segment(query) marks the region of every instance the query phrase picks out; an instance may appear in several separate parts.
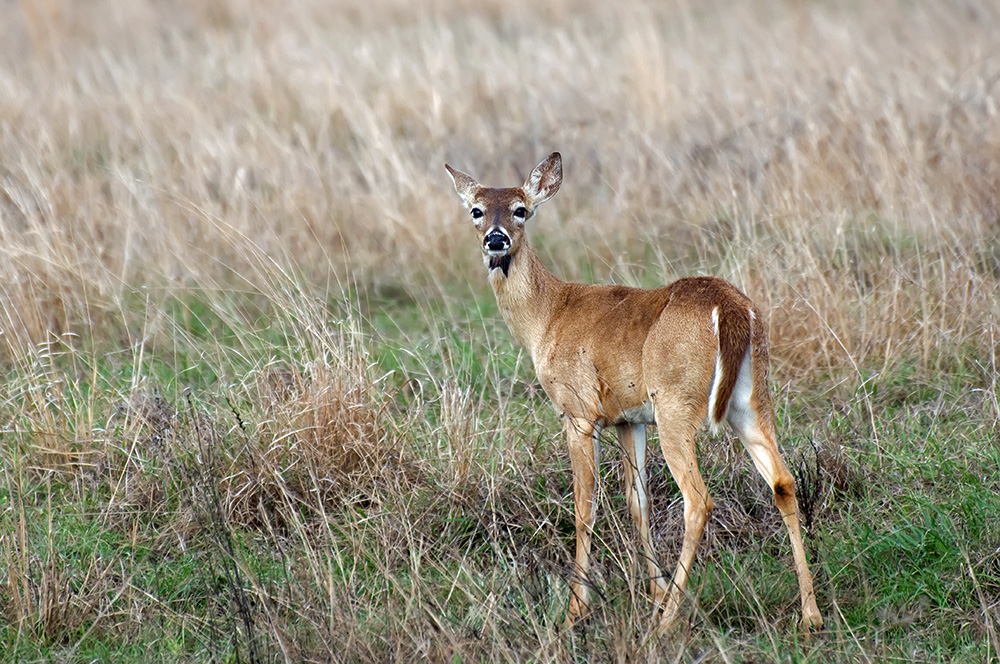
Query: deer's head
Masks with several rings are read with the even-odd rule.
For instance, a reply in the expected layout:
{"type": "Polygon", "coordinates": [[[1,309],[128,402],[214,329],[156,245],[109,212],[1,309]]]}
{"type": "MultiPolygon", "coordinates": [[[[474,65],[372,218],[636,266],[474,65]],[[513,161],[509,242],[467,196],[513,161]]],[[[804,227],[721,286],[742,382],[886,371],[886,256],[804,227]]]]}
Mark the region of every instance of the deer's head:
{"type": "Polygon", "coordinates": [[[512,260],[525,242],[524,227],[539,205],[553,196],[558,190],[562,180],[561,155],[555,151],[532,170],[523,186],[511,188],[485,188],[470,176],[445,165],[457,192],[468,210],[479,236],[485,262],[490,270],[501,269],[506,276],[512,260]]]}

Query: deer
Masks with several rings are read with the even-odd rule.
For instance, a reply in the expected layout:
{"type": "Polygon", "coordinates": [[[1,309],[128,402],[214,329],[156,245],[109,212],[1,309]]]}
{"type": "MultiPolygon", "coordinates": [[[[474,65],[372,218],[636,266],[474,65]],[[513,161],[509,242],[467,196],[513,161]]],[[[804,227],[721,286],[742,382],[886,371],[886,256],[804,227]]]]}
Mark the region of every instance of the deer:
{"type": "Polygon", "coordinates": [[[823,627],[801,533],[794,479],[785,465],[776,443],[774,406],[768,382],[769,352],[767,327],[754,303],[729,281],[709,276],[685,277],[657,289],[563,282],[548,271],[529,243],[525,232],[538,207],[556,194],[563,180],[561,154],[555,151],[534,167],[521,187],[494,188],[481,186],[473,177],[444,164],[478,234],[484,264],[502,316],[515,340],[529,351],[537,379],[561,416],[572,470],[576,540],[575,564],[565,624],[571,630],[591,609],[588,569],[594,528],[601,432],[614,426],[624,457],[624,488],[630,512],[638,530],[660,633],[675,627],[699,543],[713,506],[696,455],[696,433],[705,420],[714,431],[727,421],[741,441],[756,468],[772,490],[774,502],[788,531],[801,598],[801,627],[807,634],[823,627]],[[646,426],[656,425],[662,454],[683,499],[683,542],[675,570],[669,581],[661,571],[651,538],[646,466],[646,426]]]}

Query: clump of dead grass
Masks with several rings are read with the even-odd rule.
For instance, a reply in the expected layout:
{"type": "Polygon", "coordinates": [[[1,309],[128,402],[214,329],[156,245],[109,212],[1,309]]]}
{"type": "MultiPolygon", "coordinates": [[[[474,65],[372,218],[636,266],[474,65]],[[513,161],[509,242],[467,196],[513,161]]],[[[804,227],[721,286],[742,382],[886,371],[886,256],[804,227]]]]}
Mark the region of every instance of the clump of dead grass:
{"type": "Polygon", "coordinates": [[[278,491],[289,494],[282,499],[319,509],[340,500],[368,500],[379,494],[384,484],[402,482],[414,471],[411,461],[405,458],[399,435],[388,411],[392,404],[391,385],[374,381],[367,375],[343,372],[343,367],[310,366],[306,371],[271,371],[263,377],[260,389],[262,416],[251,435],[252,449],[246,449],[251,457],[241,472],[231,478],[229,491],[243,506],[232,506],[236,512],[254,513],[253,502],[262,500],[257,494],[278,491]]]}

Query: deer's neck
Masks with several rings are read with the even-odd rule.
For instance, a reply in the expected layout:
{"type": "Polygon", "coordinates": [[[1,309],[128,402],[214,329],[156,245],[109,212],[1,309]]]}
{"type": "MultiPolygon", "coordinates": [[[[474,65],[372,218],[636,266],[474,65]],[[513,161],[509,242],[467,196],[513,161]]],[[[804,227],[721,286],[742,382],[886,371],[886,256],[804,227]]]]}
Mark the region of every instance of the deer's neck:
{"type": "Polygon", "coordinates": [[[506,270],[499,268],[490,270],[489,280],[493,288],[501,312],[514,337],[535,356],[551,321],[556,303],[560,301],[559,292],[567,285],[555,277],[548,271],[530,246],[525,246],[511,258],[506,270]]]}

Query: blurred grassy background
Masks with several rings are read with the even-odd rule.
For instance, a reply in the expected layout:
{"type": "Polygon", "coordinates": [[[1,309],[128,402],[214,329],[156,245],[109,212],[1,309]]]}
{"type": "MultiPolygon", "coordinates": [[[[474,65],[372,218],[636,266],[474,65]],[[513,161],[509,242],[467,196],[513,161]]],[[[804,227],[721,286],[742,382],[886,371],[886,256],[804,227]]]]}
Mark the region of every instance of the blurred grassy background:
{"type": "MultiPolygon", "coordinates": [[[[1000,333],[1000,11],[990,3],[642,2],[430,2],[426,3],[239,0],[8,2],[0,31],[0,419],[0,534],[2,641],[11,661],[344,661],[400,659],[686,661],[984,661],[997,658],[1000,543],[991,526],[1000,514],[997,350],[1000,333]],[[532,240],[554,273],[568,279],[652,286],[689,274],[716,274],[736,282],[769,314],[782,441],[809,503],[802,506],[827,634],[806,645],[795,635],[796,589],[785,539],[767,491],[728,435],[701,440],[704,469],[717,506],[693,579],[687,626],[671,638],[656,639],[615,453],[608,455],[595,551],[601,605],[587,626],[569,635],[557,629],[568,597],[573,527],[568,466],[554,414],[495,310],[475,242],[442,165],[446,161],[492,185],[517,184],[540,158],[558,148],[566,161],[564,188],[532,223],[532,240]]],[[[652,472],[655,537],[666,569],[679,549],[679,498],[659,459],[652,472]]]]}

